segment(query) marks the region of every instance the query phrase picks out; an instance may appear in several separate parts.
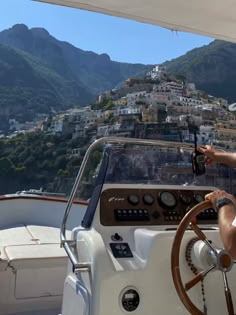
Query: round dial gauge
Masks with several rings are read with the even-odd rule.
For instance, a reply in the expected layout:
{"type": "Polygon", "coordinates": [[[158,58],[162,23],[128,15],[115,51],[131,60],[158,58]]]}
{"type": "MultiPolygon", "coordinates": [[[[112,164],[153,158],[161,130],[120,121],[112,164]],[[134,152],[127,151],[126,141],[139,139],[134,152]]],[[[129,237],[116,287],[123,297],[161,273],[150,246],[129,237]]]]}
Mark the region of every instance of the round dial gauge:
{"type": "Polygon", "coordinates": [[[185,194],[181,194],[180,197],[180,198],[184,204],[189,205],[191,203],[192,199],[193,198],[189,195],[185,194]]]}
{"type": "Polygon", "coordinates": [[[162,192],[161,191],[160,197],[160,201],[163,206],[169,208],[174,208],[176,206],[177,202],[176,198],[173,193],[166,191],[162,192]]]}
{"type": "Polygon", "coordinates": [[[138,196],[134,194],[130,195],[128,197],[128,202],[132,204],[133,205],[137,205],[139,202],[139,196],[138,196]]]}
{"type": "Polygon", "coordinates": [[[198,203],[202,202],[203,200],[204,202],[204,197],[203,196],[199,194],[195,194],[194,197],[195,201],[198,203]]]}
{"type": "Polygon", "coordinates": [[[152,205],[154,203],[154,199],[152,195],[148,194],[145,194],[143,197],[143,202],[148,205],[152,205]]]}

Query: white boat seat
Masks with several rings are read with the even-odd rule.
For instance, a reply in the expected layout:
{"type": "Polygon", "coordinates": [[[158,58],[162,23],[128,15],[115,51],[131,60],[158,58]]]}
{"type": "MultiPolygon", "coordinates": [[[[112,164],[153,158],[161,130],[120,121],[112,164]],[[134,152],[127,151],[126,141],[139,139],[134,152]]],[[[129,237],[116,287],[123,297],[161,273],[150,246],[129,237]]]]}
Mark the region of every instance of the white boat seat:
{"type": "Polygon", "coordinates": [[[61,249],[59,244],[45,244],[41,245],[35,244],[30,245],[25,245],[9,246],[5,249],[8,259],[8,264],[18,270],[20,269],[37,268],[46,268],[64,266],[67,259],[67,255],[62,247],[61,249]]]}
{"type": "MultiPolygon", "coordinates": [[[[4,270],[8,264],[17,269],[33,267],[37,268],[44,265],[51,266],[62,266],[67,260],[67,256],[63,248],[60,247],[60,239],[59,237],[60,229],[56,227],[41,226],[29,225],[31,226],[23,225],[0,230],[0,270],[4,270]]],[[[71,232],[67,231],[67,238],[71,232]]]]}
{"type": "MultiPolygon", "coordinates": [[[[5,295],[10,289],[15,299],[20,299],[57,297],[62,296],[64,280],[66,276],[68,258],[66,252],[60,246],[60,237],[59,239],[60,228],[55,227],[28,225],[20,225],[0,230],[0,276],[5,286],[5,295]]],[[[70,231],[67,231],[67,237],[70,237],[70,231]]]]}

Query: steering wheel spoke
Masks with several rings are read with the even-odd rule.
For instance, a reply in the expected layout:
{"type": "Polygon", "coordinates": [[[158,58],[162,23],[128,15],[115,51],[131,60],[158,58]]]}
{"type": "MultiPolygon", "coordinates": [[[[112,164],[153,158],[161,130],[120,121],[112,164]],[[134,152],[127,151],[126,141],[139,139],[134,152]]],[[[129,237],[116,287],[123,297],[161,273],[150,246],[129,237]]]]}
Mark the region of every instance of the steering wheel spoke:
{"type": "Polygon", "coordinates": [[[227,277],[226,272],[222,272],[223,276],[224,284],[224,288],[226,300],[227,307],[228,313],[230,315],[234,315],[234,308],[232,298],[231,292],[229,287],[227,277]]]}
{"type": "Polygon", "coordinates": [[[191,228],[199,238],[201,240],[206,243],[209,248],[213,251],[216,256],[217,254],[217,253],[215,249],[211,244],[204,233],[202,231],[198,226],[198,225],[192,222],[189,223],[191,224],[189,224],[191,228]]]}
{"type": "Polygon", "coordinates": [[[210,266],[207,270],[199,272],[198,274],[185,284],[185,291],[187,291],[191,289],[193,287],[198,283],[203,280],[206,275],[211,271],[214,269],[215,269],[216,265],[215,266],[214,264],[210,266]]]}
{"type": "Polygon", "coordinates": [[[191,223],[189,224],[191,228],[195,233],[198,237],[198,238],[204,242],[206,242],[204,241],[208,238],[206,236],[202,231],[197,225],[196,223],[192,221],[193,222],[189,222],[191,223]]]}

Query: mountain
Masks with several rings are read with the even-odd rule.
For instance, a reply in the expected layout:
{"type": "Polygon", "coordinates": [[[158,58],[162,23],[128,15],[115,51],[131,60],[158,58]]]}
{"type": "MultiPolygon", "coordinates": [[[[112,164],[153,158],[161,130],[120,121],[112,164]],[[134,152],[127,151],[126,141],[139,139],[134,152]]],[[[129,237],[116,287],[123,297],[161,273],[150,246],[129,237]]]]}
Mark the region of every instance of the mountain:
{"type": "Polygon", "coordinates": [[[6,125],[9,118],[15,118],[20,121],[31,120],[36,113],[49,113],[52,108],[55,110],[62,110],[75,105],[82,105],[95,101],[96,94],[113,88],[125,80],[130,76],[136,76],[146,73],[151,67],[140,64],[133,64],[111,61],[110,57],[106,54],[99,55],[93,52],[81,50],[66,42],[60,41],[53,37],[44,28],[35,28],[29,29],[25,24],[17,24],[11,28],[0,32],[0,114],[1,130],[6,125]]]}
{"type": "Polygon", "coordinates": [[[188,81],[196,83],[197,88],[206,92],[212,95],[225,98],[232,102],[236,102],[236,44],[223,41],[215,40],[208,45],[198,48],[192,50],[180,57],[165,63],[167,68],[170,73],[177,74],[185,76],[188,81]]]}
{"type": "Polygon", "coordinates": [[[15,50],[7,46],[0,44],[0,115],[1,129],[4,129],[8,122],[6,121],[10,118],[15,118],[21,122],[32,119],[35,115],[35,113],[48,113],[51,108],[64,109],[71,104],[80,98],[89,101],[91,98],[91,92],[79,82],[65,79],[55,71],[45,66],[36,59],[19,51],[15,50]]]}
{"type": "MultiPolygon", "coordinates": [[[[82,105],[94,102],[97,94],[118,86],[130,76],[142,76],[153,66],[148,65],[113,62],[107,54],[97,54],[93,52],[81,50],[66,42],[58,40],[52,36],[44,28],[35,28],[29,29],[25,24],[17,24],[11,28],[0,32],[0,129],[6,131],[9,126],[9,119],[14,118],[21,122],[33,119],[36,114],[44,113],[49,114],[51,110],[58,111],[77,105],[82,105]]],[[[185,76],[188,81],[196,83],[197,88],[205,91],[212,95],[225,97],[230,101],[236,101],[236,58],[236,44],[216,40],[206,46],[195,49],[180,57],[165,63],[169,72],[185,76]]]]}

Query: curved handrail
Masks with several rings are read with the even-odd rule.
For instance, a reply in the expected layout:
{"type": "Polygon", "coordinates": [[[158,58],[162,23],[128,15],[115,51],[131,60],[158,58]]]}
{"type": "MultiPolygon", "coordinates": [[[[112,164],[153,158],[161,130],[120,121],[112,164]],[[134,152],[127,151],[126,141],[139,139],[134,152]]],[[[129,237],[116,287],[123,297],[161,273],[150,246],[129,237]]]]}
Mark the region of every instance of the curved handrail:
{"type": "Polygon", "coordinates": [[[156,146],[168,147],[169,146],[178,148],[180,147],[187,150],[191,150],[194,148],[193,144],[189,144],[177,142],[173,142],[157,140],[141,139],[120,137],[105,137],[97,140],[91,144],[86,152],[74,184],[70,195],[68,201],[67,205],[62,222],[60,233],[61,244],[64,248],[71,262],[73,267],[73,271],[77,271],[91,268],[88,264],[80,263],[78,259],[74,253],[75,241],[66,240],[66,227],[67,219],[75,197],[79,184],[84,172],[85,166],[92,151],[101,145],[106,144],[126,144],[156,146]]]}

